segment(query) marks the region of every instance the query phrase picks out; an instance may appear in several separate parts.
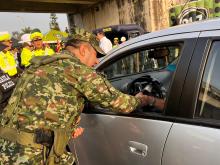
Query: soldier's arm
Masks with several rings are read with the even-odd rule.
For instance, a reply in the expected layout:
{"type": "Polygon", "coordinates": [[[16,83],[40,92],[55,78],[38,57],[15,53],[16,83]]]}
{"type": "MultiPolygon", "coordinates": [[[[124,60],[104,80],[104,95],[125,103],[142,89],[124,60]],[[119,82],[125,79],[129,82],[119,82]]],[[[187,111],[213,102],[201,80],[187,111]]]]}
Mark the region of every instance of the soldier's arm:
{"type": "Polygon", "coordinates": [[[98,104],[103,107],[111,109],[113,111],[117,112],[128,113],[136,109],[137,107],[142,106],[151,105],[161,110],[163,109],[164,105],[164,101],[163,99],[159,99],[151,96],[144,95],[140,93],[134,97],[135,96],[128,95],[121,92],[114,88],[103,76],[98,74],[92,69],[85,66],[82,66],[78,65],[78,66],[71,70],[70,74],[72,75],[74,80],[73,84],[90,102],[98,104]]]}
{"type": "Polygon", "coordinates": [[[98,104],[102,107],[111,109],[112,111],[124,113],[128,113],[134,110],[139,106],[141,102],[139,98],[122,93],[116,89],[103,77],[95,72],[94,70],[87,67],[81,67],[79,66],[74,69],[72,75],[76,75],[77,81],[78,83],[75,82],[73,85],[87,98],[90,102],[98,104]]]}

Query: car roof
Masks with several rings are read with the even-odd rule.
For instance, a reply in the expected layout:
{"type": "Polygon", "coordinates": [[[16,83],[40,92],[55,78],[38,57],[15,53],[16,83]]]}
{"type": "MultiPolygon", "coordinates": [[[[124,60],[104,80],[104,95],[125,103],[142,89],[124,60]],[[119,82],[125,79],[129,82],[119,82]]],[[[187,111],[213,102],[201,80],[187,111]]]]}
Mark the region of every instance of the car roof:
{"type": "Polygon", "coordinates": [[[207,20],[199,21],[188,24],[183,24],[171,27],[163,30],[157,31],[158,35],[165,35],[163,34],[170,35],[179,33],[196,32],[204,31],[215,30],[220,29],[220,18],[215,18],[217,19],[213,19],[207,20]]]}
{"type": "Polygon", "coordinates": [[[144,29],[138,25],[134,24],[122,24],[118,25],[113,25],[100,28],[93,30],[93,34],[94,33],[96,34],[98,31],[107,29],[111,28],[111,31],[115,31],[119,32],[119,31],[123,32],[135,30],[141,32],[139,33],[144,34],[144,29]]]}
{"type": "Polygon", "coordinates": [[[111,54],[116,51],[116,50],[128,45],[134,44],[134,43],[149,39],[159,37],[171,35],[187,33],[196,32],[207,31],[216,30],[220,30],[220,18],[214,18],[214,19],[199,21],[188,24],[184,24],[171,27],[161,30],[152,32],[138,36],[134,38],[130,39],[124,43],[119,45],[116,49],[112,49],[108,54],[111,54]]]}

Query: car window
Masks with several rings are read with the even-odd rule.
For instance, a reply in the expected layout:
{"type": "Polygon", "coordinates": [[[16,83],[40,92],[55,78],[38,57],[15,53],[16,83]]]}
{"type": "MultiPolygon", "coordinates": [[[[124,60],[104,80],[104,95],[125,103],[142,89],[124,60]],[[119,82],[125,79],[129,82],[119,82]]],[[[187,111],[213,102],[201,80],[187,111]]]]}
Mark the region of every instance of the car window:
{"type": "Polygon", "coordinates": [[[220,67],[220,41],[217,41],[213,43],[206,65],[202,81],[201,83],[197,106],[196,116],[200,118],[213,119],[215,119],[220,120],[220,73],[219,75],[220,67]]]}
{"type": "Polygon", "coordinates": [[[106,76],[107,74],[107,78],[113,78],[133,74],[150,71],[153,71],[161,69],[165,67],[174,61],[180,54],[181,48],[182,48],[182,44],[174,44],[176,45],[162,46],[158,46],[153,48],[149,48],[144,50],[138,51],[134,53],[127,55],[106,67],[103,71],[106,76]]]}

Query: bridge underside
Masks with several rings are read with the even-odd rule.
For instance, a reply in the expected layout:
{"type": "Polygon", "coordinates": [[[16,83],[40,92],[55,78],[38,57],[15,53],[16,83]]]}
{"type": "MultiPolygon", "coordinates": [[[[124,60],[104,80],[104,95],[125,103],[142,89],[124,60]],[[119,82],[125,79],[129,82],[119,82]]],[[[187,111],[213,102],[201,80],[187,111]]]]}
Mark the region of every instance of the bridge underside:
{"type": "Polygon", "coordinates": [[[157,0],[92,0],[10,0],[6,1],[0,0],[0,11],[11,12],[23,12],[56,13],[67,13],[69,24],[71,26],[77,26],[85,28],[87,30],[92,30],[97,28],[120,24],[137,24],[149,32],[165,28],[169,26],[169,14],[168,9],[173,6],[181,3],[185,3],[185,0],[161,1],[157,0]]]}
{"type": "Polygon", "coordinates": [[[8,1],[0,1],[0,11],[11,12],[41,12],[52,13],[50,12],[57,13],[78,13],[83,10],[90,7],[95,4],[101,1],[102,0],[12,0],[8,1]]]}

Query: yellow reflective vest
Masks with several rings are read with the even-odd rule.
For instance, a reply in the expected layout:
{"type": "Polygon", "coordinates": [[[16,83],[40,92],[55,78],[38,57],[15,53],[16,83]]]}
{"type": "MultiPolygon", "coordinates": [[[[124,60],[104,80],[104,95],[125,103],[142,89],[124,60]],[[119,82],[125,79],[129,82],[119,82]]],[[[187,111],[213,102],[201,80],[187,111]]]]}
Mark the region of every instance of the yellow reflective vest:
{"type": "Polygon", "coordinates": [[[30,61],[33,57],[33,54],[31,50],[27,48],[24,47],[21,53],[21,64],[25,66],[26,67],[30,65],[30,61]]]}
{"type": "Polygon", "coordinates": [[[6,73],[10,76],[15,76],[13,75],[17,74],[17,70],[16,66],[17,66],[14,56],[10,51],[5,52],[5,53],[1,51],[0,54],[0,69],[6,73]]]}
{"type": "Polygon", "coordinates": [[[35,56],[45,56],[49,55],[49,56],[54,54],[55,53],[53,49],[49,48],[46,47],[45,49],[41,49],[33,50],[32,52],[34,57],[35,56]]]}

